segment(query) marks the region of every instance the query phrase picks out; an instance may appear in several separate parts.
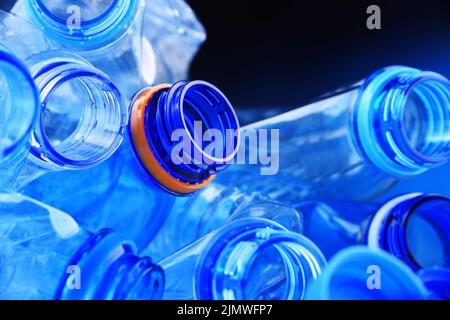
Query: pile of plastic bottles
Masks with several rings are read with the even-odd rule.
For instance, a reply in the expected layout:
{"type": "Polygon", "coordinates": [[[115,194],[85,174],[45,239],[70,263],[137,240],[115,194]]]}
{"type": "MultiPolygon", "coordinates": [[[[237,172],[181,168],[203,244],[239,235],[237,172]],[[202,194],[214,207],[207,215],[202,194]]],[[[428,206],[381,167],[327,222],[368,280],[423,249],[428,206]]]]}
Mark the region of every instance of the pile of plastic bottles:
{"type": "MultiPolygon", "coordinates": [[[[182,0],[131,0],[75,1],[19,0],[11,13],[0,12],[0,297],[6,299],[450,299],[450,197],[408,189],[408,178],[417,177],[450,160],[450,81],[436,73],[400,66],[385,67],[353,85],[324,96],[307,106],[261,120],[267,109],[246,113],[247,126],[241,128],[231,103],[219,89],[203,80],[185,81],[190,62],[207,36],[190,7],[182,0]],[[379,200],[400,180],[405,192],[379,200]]],[[[449,175],[440,177],[447,184],[449,175]]]]}

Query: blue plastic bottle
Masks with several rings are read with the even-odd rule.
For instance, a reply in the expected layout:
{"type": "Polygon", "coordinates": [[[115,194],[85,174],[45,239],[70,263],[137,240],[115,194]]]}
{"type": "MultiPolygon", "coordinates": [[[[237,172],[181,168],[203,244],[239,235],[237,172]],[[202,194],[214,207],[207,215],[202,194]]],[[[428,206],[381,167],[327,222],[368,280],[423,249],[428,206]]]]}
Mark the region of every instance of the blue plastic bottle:
{"type": "Polygon", "coordinates": [[[301,233],[303,224],[302,217],[295,209],[267,198],[258,193],[246,194],[235,188],[227,188],[213,183],[192,197],[178,197],[171,208],[166,214],[166,218],[156,236],[142,253],[150,256],[156,261],[160,261],[189,244],[201,238],[210,232],[223,226],[237,219],[253,217],[269,219],[282,225],[291,231],[301,233]]]}
{"type": "Polygon", "coordinates": [[[127,98],[131,98],[134,93],[144,86],[158,83],[173,82],[186,79],[190,62],[205,39],[205,31],[190,8],[183,0],[111,0],[90,2],[79,0],[61,2],[44,0],[19,0],[12,11],[20,16],[29,18],[50,37],[66,48],[78,52],[100,69],[109,74],[127,98]]]}
{"type": "Polygon", "coordinates": [[[340,202],[306,202],[297,206],[304,216],[304,229],[305,235],[317,244],[328,258],[343,248],[359,243],[366,244],[371,248],[377,248],[385,250],[403,261],[414,270],[432,267],[450,267],[450,255],[448,249],[450,245],[450,198],[444,196],[428,194],[413,193],[396,197],[379,206],[340,202]]]}
{"type": "MultiPolygon", "coordinates": [[[[25,21],[13,15],[0,12],[0,41],[17,55],[26,65],[39,92],[40,107],[38,120],[32,130],[31,148],[26,162],[14,182],[7,189],[19,190],[35,179],[45,174],[47,179],[56,179],[67,180],[63,173],[58,176],[48,177],[47,172],[78,170],[94,167],[109,158],[121,144],[128,119],[127,107],[121,94],[108,76],[94,67],[84,59],[70,52],[60,50],[36,29],[25,21]]],[[[84,187],[71,180],[75,191],[84,187]]]]}
{"type": "Polygon", "coordinates": [[[450,155],[450,82],[439,74],[401,66],[393,66],[377,71],[361,82],[324,97],[319,101],[298,109],[242,127],[242,148],[240,154],[257,154],[270,164],[249,165],[234,165],[217,181],[224,184],[237,185],[245,192],[257,190],[283,202],[295,204],[306,199],[321,199],[328,198],[352,200],[367,200],[373,198],[389,188],[399,179],[417,175],[446,162],[450,155]],[[262,167],[270,170],[275,175],[262,175],[262,167]],[[264,133],[262,129],[279,131],[269,131],[264,133]]]}
{"type": "Polygon", "coordinates": [[[130,107],[130,120],[122,147],[109,161],[93,169],[77,173],[72,178],[59,181],[52,179],[38,179],[25,190],[27,195],[69,213],[93,230],[109,227],[123,233],[126,238],[134,241],[140,250],[145,248],[163,224],[177,197],[190,195],[204,188],[215,178],[216,174],[227,168],[227,162],[236,154],[239,141],[238,121],[231,104],[222,92],[214,86],[204,81],[192,81],[190,82],[179,82],[173,85],[161,85],[144,89],[135,96],[130,107]],[[223,140],[223,153],[209,148],[211,142],[195,139],[207,133],[206,129],[215,129],[217,133],[229,138],[223,140]],[[187,150],[182,160],[175,151],[182,141],[187,150]],[[84,186],[84,190],[76,191],[73,185],[73,180],[77,181],[76,186],[84,186]],[[95,189],[99,186],[108,191],[100,195],[95,189]],[[90,207],[80,206],[81,203],[91,203],[90,207]],[[118,172],[121,178],[114,180],[118,172]],[[177,134],[181,134],[183,138],[179,140],[177,134]],[[201,128],[195,124],[201,123],[201,128]]]}
{"type": "Polygon", "coordinates": [[[29,153],[32,129],[35,125],[39,114],[39,101],[37,89],[26,67],[8,50],[0,45],[0,154],[0,190],[10,186],[16,178],[29,153]]]}
{"type": "Polygon", "coordinates": [[[428,298],[428,293],[418,277],[402,262],[388,254],[380,250],[374,250],[363,247],[355,246],[347,249],[341,252],[331,259],[326,269],[318,279],[308,288],[306,298],[310,300],[423,300],[428,298]]]}
{"type": "Polygon", "coordinates": [[[432,299],[439,300],[450,300],[450,269],[448,268],[433,267],[421,270],[418,274],[420,277],[423,283],[429,291],[432,299]]]}
{"type": "Polygon", "coordinates": [[[159,263],[166,275],[166,286],[164,294],[164,299],[247,300],[294,300],[303,298],[308,285],[319,276],[326,264],[325,260],[319,249],[309,240],[297,233],[291,232],[275,222],[259,218],[237,219],[224,227],[212,232],[159,263]]]}
{"type": "Polygon", "coordinates": [[[84,230],[80,226],[71,216],[29,198],[15,194],[0,194],[0,299],[120,299],[158,299],[162,296],[164,285],[164,274],[160,267],[154,264],[149,257],[136,257],[133,243],[125,241],[113,231],[105,229],[94,234],[84,230]]]}

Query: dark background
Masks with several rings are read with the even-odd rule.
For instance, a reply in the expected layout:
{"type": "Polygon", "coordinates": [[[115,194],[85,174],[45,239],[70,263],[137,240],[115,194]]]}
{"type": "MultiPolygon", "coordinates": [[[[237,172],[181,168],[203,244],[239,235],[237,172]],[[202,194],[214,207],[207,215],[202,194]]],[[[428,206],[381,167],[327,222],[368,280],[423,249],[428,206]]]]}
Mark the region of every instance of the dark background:
{"type": "MultiPolygon", "coordinates": [[[[387,65],[400,64],[431,70],[450,76],[450,0],[411,1],[399,0],[378,1],[352,0],[329,1],[319,0],[304,1],[296,0],[188,0],[208,31],[208,39],[193,63],[191,70],[191,78],[208,80],[220,87],[236,106],[299,106],[326,92],[360,79],[376,69],[387,65]],[[382,13],[382,30],[367,30],[366,25],[366,8],[371,4],[380,5],[382,13]]],[[[15,1],[1,1],[0,6],[7,7],[15,1]]]]}

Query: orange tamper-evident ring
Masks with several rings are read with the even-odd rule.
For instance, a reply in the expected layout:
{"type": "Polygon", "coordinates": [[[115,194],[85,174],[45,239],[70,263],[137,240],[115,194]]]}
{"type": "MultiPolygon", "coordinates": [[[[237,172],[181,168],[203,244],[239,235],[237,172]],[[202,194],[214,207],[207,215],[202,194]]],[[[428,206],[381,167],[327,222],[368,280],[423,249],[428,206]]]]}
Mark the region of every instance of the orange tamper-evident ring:
{"type": "Polygon", "coordinates": [[[198,183],[193,184],[181,181],[168,173],[162,166],[156,158],[148,143],[145,125],[145,114],[150,101],[155,94],[161,90],[169,89],[172,86],[168,84],[162,84],[153,87],[139,94],[135,99],[132,106],[130,122],[131,128],[131,133],[133,142],[141,161],[150,174],[164,187],[176,193],[183,194],[191,194],[207,186],[215,177],[213,174],[203,181],[198,183]]]}

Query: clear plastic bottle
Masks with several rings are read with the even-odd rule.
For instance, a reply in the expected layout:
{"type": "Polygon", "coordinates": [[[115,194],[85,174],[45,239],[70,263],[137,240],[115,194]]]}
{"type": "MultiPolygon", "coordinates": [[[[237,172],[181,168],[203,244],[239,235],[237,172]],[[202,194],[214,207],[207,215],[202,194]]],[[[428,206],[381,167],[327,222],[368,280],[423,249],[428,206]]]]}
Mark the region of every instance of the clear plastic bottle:
{"type": "Polygon", "coordinates": [[[234,165],[217,181],[226,185],[238,185],[245,192],[257,190],[285,203],[295,204],[306,199],[324,199],[369,200],[384,192],[398,180],[423,173],[429,169],[447,162],[450,155],[450,82],[444,77],[436,73],[400,66],[393,66],[377,71],[361,82],[331,94],[310,105],[246,126],[242,128],[242,148],[249,154],[270,155],[271,164],[267,165],[234,165]],[[272,166],[274,172],[276,158],[279,162],[277,173],[273,175],[261,175],[261,168],[272,166]],[[279,130],[277,140],[275,131],[268,132],[268,143],[264,137],[257,144],[254,138],[261,134],[262,129],[279,130]],[[272,132],[276,138],[271,139],[272,132]]]}
{"type": "Polygon", "coordinates": [[[304,234],[318,245],[328,259],[340,250],[346,247],[357,244],[365,244],[372,248],[377,248],[385,250],[401,260],[414,270],[433,267],[450,267],[450,254],[448,250],[450,246],[450,198],[444,196],[429,194],[411,193],[395,197],[379,206],[344,202],[305,202],[296,207],[303,213],[304,229],[304,234]]]}
{"type": "MultiPolygon", "coordinates": [[[[67,170],[80,170],[96,166],[110,157],[119,147],[123,139],[123,133],[128,122],[128,111],[122,95],[107,75],[97,69],[84,59],[71,52],[60,50],[35,28],[22,19],[0,11],[0,41],[17,55],[24,62],[30,73],[33,81],[39,92],[40,107],[38,120],[32,130],[31,145],[27,160],[16,179],[7,188],[11,190],[19,190],[35,179],[43,175],[50,179],[46,173],[67,170]]],[[[82,186],[75,186],[77,181],[71,181],[74,185],[73,190],[79,190],[82,186]]],[[[63,173],[58,178],[65,179],[63,173]]]]}
{"type": "Polygon", "coordinates": [[[141,253],[152,257],[156,261],[160,261],[189,244],[199,239],[212,231],[240,218],[258,217],[272,220],[282,225],[292,232],[301,233],[303,224],[302,217],[296,209],[274,201],[257,193],[245,194],[236,188],[228,188],[213,183],[192,197],[178,197],[171,208],[157,234],[146,249],[141,253]]]}
{"type": "Polygon", "coordinates": [[[153,263],[149,257],[136,257],[133,243],[125,241],[114,232],[106,229],[94,234],[84,230],[80,226],[72,217],[60,211],[26,197],[15,194],[0,194],[0,299],[67,299],[71,300],[86,299],[158,299],[162,296],[164,285],[164,275],[162,269],[153,263]]]}
{"type": "Polygon", "coordinates": [[[357,246],[346,249],[331,259],[326,269],[318,279],[308,288],[307,292],[306,299],[311,300],[424,300],[429,298],[429,294],[418,276],[413,273],[404,263],[392,256],[380,250],[375,250],[357,246]]]}
{"type": "Polygon", "coordinates": [[[223,227],[212,232],[159,263],[166,275],[166,286],[164,294],[164,299],[241,300],[295,300],[303,298],[308,285],[317,278],[325,266],[326,262],[321,252],[311,241],[297,233],[289,231],[280,225],[272,221],[259,218],[245,218],[237,220],[223,227]]]}
{"type": "Polygon", "coordinates": [[[130,120],[122,146],[110,160],[88,171],[77,173],[73,178],[60,181],[39,179],[25,190],[26,194],[71,214],[91,229],[96,230],[107,227],[123,232],[125,237],[134,241],[140,250],[144,249],[162,226],[177,198],[181,196],[188,196],[204,188],[214,179],[216,175],[227,168],[227,162],[236,154],[239,142],[238,122],[231,104],[222,92],[213,85],[203,81],[179,82],[173,85],[161,85],[144,89],[135,96],[130,107],[130,120]],[[224,139],[224,153],[213,155],[214,151],[208,148],[210,142],[198,141],[195,136],[202,137],[207,131],[201,132],[193,123],[198,120],[203,129],[214,129],[225,137],[229,135],[230,139],[224,139]],[[182,133],[182,141],[189,151],[179,164],[175,161],[177,157],[172,152],[180,142],[172,137],[177,133],[182,133]],[[83,190],[74,190],[73,179],[77,181],[76,186],[83,186],[83,190]],[[99,186],[108,192],[101,194],[95,190],[99,186]],[[80,206],[90,202],[90,207],[80,206]],[[232,132],[236,135],[230,136],[227,132],[232,132]],[[83,199],[78,199],[80,192],[83,199]]]}
{"type": "Polygon", "coordinates": [[[76,51],[91,62],[98,68],[108,73],[127,98],[131,98],[134,93],[144,86],[167,82],[172,83],[187,78],[187,72],[191,61],[206,37],[202,26],[189,6],[182,0],[112,0],[88,2],[80,0],[66,1],[31,0],[32,1],[18,0],[12,11],[20,16],[27,17],[43,29],[46,35],[68,49],[76,51]]]}
{"type": "Polygon", "coordinates": [[[26,67],[7,49],[0,45],[0,150],[0,191],[13,183],[20,171],[29,153],[32,128],[34,127],[39,115],[39,102],[38,91],[26,67]]]}

